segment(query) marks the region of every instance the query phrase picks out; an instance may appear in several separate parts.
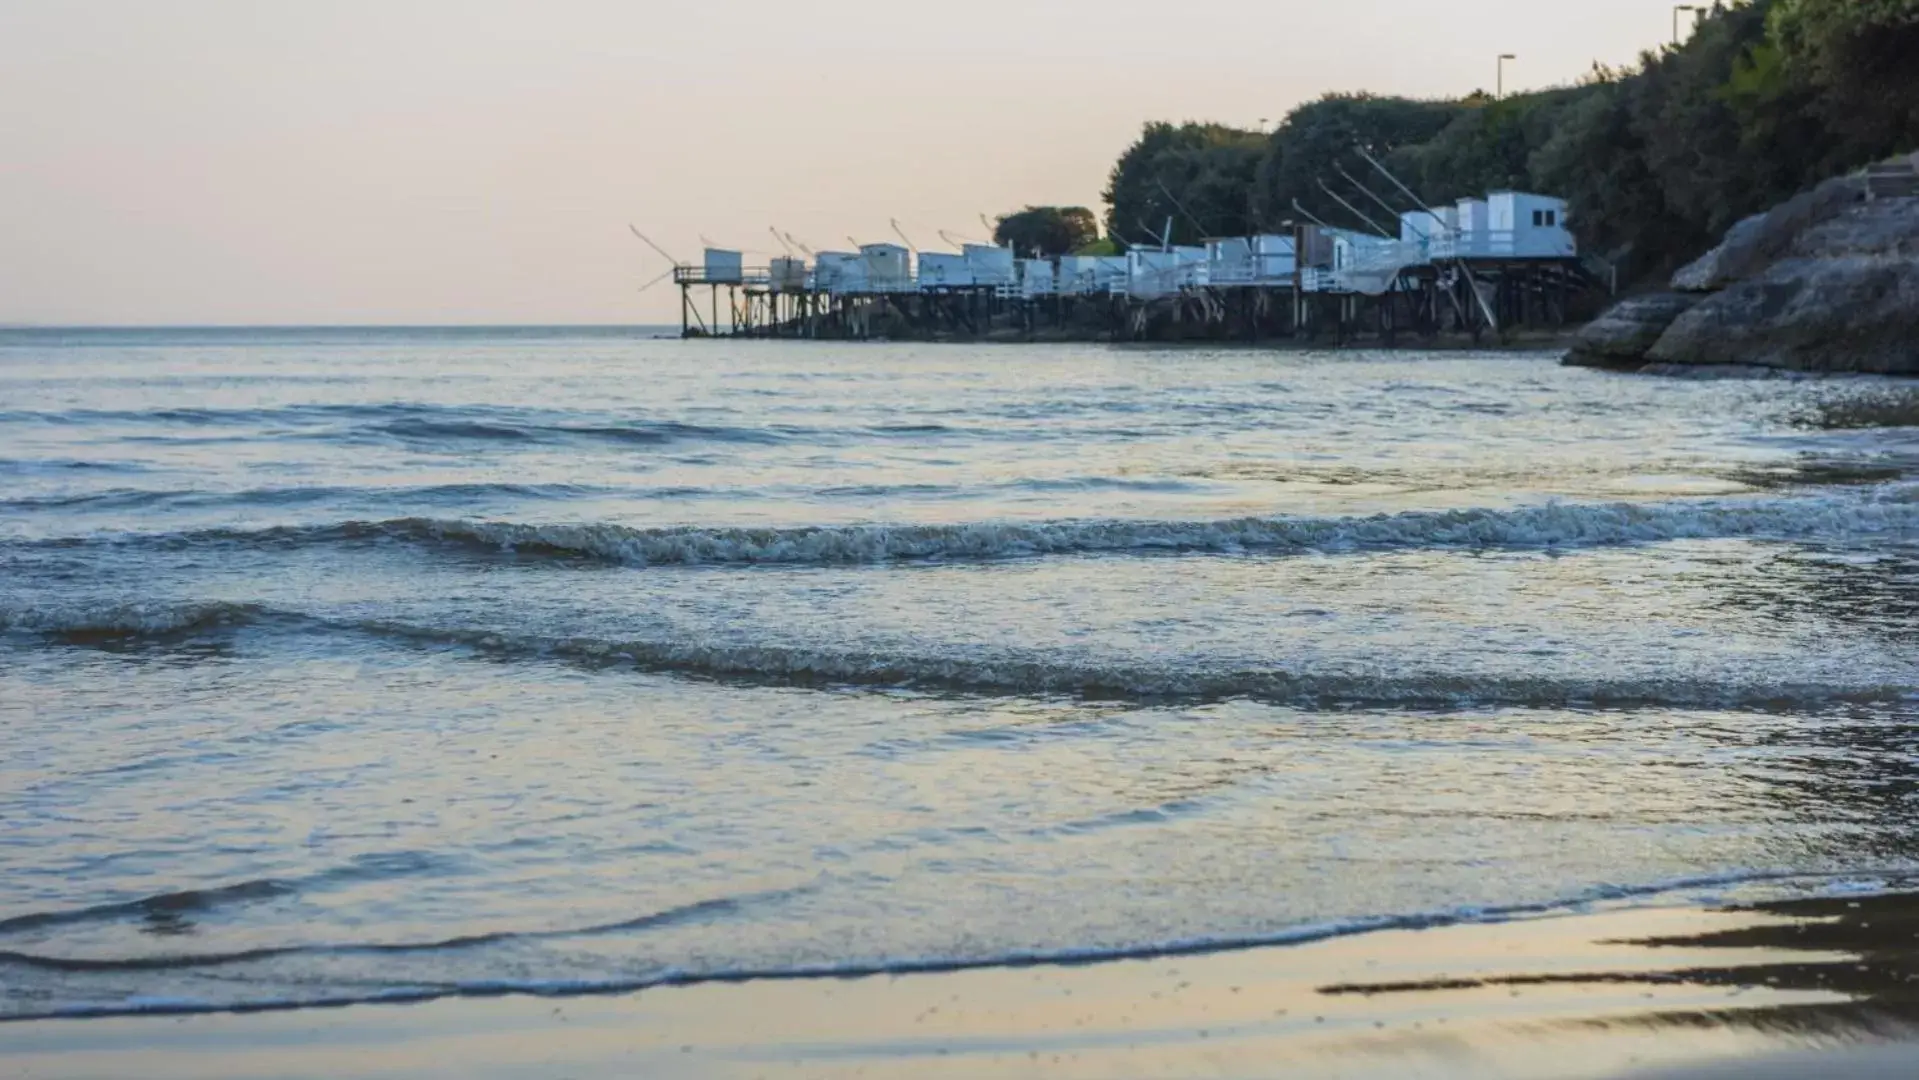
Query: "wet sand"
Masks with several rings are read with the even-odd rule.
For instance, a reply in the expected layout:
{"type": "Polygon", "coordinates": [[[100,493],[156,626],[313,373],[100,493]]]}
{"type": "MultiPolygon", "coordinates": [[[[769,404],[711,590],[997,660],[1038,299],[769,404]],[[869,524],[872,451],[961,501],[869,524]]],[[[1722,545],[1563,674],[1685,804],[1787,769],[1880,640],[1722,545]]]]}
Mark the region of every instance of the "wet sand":
{"type": "Polygon", "coordinates": [[[874,977],[701,984],[606,997],[512,997],[279,1012],[0,1023],[0,1075],[44,1077],[741,1077],[1288,1076],[1369,1077],[1866,1076],[1919,1075],[1919,1054],[1897,1044],[1919,1030],[1919,896],[1904,894],[1800,901],[1731,910],[1655,909],[1365,934],[1292,946],[1128,961],[874,977]]]}

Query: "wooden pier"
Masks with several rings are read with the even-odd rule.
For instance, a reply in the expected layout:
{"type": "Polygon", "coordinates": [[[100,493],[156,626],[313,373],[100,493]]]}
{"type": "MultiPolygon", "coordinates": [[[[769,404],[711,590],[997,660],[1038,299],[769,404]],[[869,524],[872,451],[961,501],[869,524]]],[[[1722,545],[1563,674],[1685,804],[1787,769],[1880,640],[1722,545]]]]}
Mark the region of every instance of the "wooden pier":
{"type": "Polygon", "coordinates": [[[1559,328],[1591,317],[1611,293],[1604,271],[1575,258],[1539,259],[1468,258],[1406,267],[1377,295],[1339,289],[1331,280],[1312,280],[1312,271],[1297,271],[1287,280],[1188,284],[1143,297],[1129,290],[1027,292],[1016,285],[922,287],[914,282],[865,289],[822,288],[813,280],[779,282],[764,268],[712,274],[705,267],[680,267],[673,275],[681,294],[681,330],[684,337],[943,340],[1235,341],[1298,340],[1329,342],[1424,340],[1443,334],[1498,337],[1505,330],[1559,328]]]}

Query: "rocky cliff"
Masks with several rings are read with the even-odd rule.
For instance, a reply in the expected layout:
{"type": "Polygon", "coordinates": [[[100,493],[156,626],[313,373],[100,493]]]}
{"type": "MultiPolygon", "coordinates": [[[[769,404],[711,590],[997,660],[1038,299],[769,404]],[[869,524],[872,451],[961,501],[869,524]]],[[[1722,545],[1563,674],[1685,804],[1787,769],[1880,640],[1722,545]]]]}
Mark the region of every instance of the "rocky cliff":
{"type": "Polygon", "coordinates": [[[1640,369],[1649,365],[1741,365],[1807,371],[1842,371],[1919,375],[1919,154],[1859,174],[1835,179],[1733,227],[1716,249],[1674,275],[1671,291],[1628,299],[1584,329],[1567,358],[1567,363],[1640,369]]]}

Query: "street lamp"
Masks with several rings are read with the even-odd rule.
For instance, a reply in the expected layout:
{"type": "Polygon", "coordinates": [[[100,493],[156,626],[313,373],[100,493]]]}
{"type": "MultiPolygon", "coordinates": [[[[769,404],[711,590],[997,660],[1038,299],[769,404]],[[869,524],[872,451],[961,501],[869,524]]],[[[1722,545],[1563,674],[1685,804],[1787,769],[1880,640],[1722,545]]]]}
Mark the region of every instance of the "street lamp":
{"type": "Polygon", "coordinates": [[[1518,59],[1514,54],[1500,54],[1498,58],[1498,65],[1496,85],[1496,100],[1503,100],[1503,70],[1505,62],[1518,59]]]}
{"type": "Polygon", "coordinates": [[[1693,13],[1696,22],[1699,15],[1703,9],[1695,5],[1682,4],[1674,6],[1673,13],[1672,44],[1676,49],[1680,43],[1679,18],[1681,13],[1693,13]]]}

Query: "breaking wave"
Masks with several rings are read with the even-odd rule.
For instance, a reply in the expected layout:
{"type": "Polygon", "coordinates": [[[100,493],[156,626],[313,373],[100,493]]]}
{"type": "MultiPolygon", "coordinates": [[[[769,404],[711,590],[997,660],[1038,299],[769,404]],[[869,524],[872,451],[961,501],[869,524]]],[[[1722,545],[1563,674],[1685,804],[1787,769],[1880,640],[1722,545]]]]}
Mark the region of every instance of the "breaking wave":
{"type": "Polygon", "coordinates": [[[925,559],[987,559],[1049,555],[1144,552],[1234,553],[1407,548],[1576,548],[1696,538],[1846,538],[1862,534],[1919,534],[1919,503],[1835,502],[1822,499],[1747,503],[1550,505],[1512,510],[1481,509],[1406,513],[1360,518],[1247,518],[1218,521],[1112,521],[859,526],[771,529],[639,529],[610,525],[539,525],[410,519],[382,523],[371,528],[404,539],[449,541],[505,550],[587,556],[629,565],[840,564],[925,559]]]}
{"type": "Polygon", "coordinates": [[[495,660],[557,663],[589,670],[622,669],[722,682],[831,689],[902,690],[975,695],[1165,702],[1257,701],[1281,706],[1442,710],[1491,707],[1550,708],[1711,708],[1772,711],[1905,701],[1919,694],[1919,672],[1880,672],[1873,678],[1772,678],[1737,672],[1720,679],[1587,676],[1571,672],[1467,673],[1389,667],[1372,663],[1291,665],[1224,667],[1185,657],[1159,662],[1104,658],[1066,650],[915,652],[813,645],[547,635],[480,627],[433,626],[389,620],[336,618],[248,605],[210,603],[113,607],[91,611],[0,613],[0,627],[74,645],[143,639],[160,642],[257,626],[296,633],[359,637],[405,646],[465,650],[495,660]]]}
{"type": "Polygon", "coordinates": [[[872,564],[911,560],[989,560],[1053,555],[1124,553],[1332,552],[1410,548],[1491,549],[1573,549],[1690,539],[1733,538],[1842,542],[1864,538],[1919,538],[1919,501],[1899,492],[1864,498],[1791,498],[1767,500],[1588,504],[1553,503],[1523,508],[1407,512],[1366,517],[1276,517],[1205,521],[1101,520],[1040,523],[890,524],[781,528],[632,527],[610,524],[538,524],[410,517],[383,521],[244,530],[230,529],[31,541],[36,546],[230,544],[281,547],[380,541],[591,559],[633,566],[823,565],[872,564]]]}
{"type": "Polygon", "coordinates": [[[1160,701],[1254,700],[1270,704],[1313,707],[1447,709],[1494,706],[1525,707],[1808,709],[1841,704],[1907,700],[1918,690],[1910,681],[1792,681],[1611,678],[1556,674],[1480,675],[1437,671],[1312,669],[1276,667],[1222,669],[1182,664],[1107,662],[1070,653],[930,655],[825,647],[541,636],[472,629],[439,628],[367,620],[339,628],[412,642],[463,647],[495,657],[551,660],[594,668],[618,666],[701,678],[790,685],[943,691],[970,694],[1160,701]]]}
{"type": "Polygon", "coordinates": [[[70,642],[139,638],[158,639],[257,624],[269,615],[269,609],[257,604],[214,601],[187,603],[151,602],[34,606],[17,609],[0,609],[0,632],[34,634],[70,642]]]}
{"type": "Polygon", "coordinates": [[[799,890],[786,890],[743,897],[725,897],[694,902],[609,923],[553,930],[506,930],[475,933],[431,941],[269,946],[218,953],[159,954],[124,957],[80,957],[0,950],[0,966],[67,972],[111,972],[154,971],[231,966],[299,955],[388,955],[441,952],[514,941],[580,938],[661,928],[703,918],[720,917],[740,911],[750,903],[792,896],[799,890]]]}

